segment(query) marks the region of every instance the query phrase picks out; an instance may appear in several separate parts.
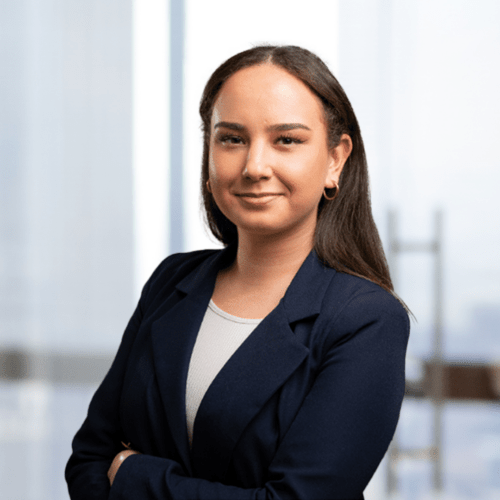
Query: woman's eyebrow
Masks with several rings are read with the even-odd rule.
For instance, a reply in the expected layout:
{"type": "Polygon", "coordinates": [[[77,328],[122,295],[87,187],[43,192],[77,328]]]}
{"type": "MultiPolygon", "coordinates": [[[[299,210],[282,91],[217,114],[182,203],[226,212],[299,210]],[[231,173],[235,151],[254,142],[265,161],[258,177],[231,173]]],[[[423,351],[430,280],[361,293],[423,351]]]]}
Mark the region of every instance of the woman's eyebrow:
{"type": "Polygon", "coordinates": [[[246,127],[242,125],[237,123],[221,121],[222,122],[219,122],[214,125],[214,129],[221,127],[227,128],[232,130],[239,131],[246,130],[246,127]]]}
{"type": "Polygon", "coordinates": [[[284,124],[279,124],[273,125],[269,127],[268,128],[269,131],[286,131],[295,129],[299,129],[311,130],[310,128],[303,124],[299,123],[286,123],[284,124]]]}
{"type": "MultiPolygon", "coordinates": [[[[304,124],[298,123],[285,123],[283,124],[278,124],[272,125],[267,128],[268,131],[286,131],[295,129],[299,129],[312,130],[304,124]]],[[[237,131],[242,131],[247,130],[245,126],[237,123],[221,121],[214,125],[214,129],[222,127],[237,131]]]]}

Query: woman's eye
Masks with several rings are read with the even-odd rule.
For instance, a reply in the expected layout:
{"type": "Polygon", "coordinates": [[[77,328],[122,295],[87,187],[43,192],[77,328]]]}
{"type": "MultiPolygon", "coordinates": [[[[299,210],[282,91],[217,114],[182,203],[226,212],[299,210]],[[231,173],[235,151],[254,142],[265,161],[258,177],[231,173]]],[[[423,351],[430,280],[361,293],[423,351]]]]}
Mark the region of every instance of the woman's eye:
{"type": "Polygon", "coordinates": [[[276,142],[285,145],[300,144],[304,142],[304,141],[296,137],[290,136],[280,136],[277,140],[276,142]]]}
{"type": "Polygon", "coordinates": [[[218,140],[221,144],[228,145],[237,145],[242,143],[243,141],[241,137],[233,135],[223,135],[218,138],[218,140]]]}

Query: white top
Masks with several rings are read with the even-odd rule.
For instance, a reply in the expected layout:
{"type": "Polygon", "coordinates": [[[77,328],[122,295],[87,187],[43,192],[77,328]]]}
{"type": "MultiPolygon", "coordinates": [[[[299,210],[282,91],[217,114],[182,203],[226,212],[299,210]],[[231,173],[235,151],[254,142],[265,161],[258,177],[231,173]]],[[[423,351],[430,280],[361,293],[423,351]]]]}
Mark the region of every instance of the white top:
{"type": "Polygon", "coordinates": [[[186,416],[189,442],[191,446],[195,418],[202,400],[209,387],[221,369],[238,348],[262,320],[241,318],[228,314],[216,306],[211,299],[204,317],[194,346],[189,365],[186,388],[186,416]]]}

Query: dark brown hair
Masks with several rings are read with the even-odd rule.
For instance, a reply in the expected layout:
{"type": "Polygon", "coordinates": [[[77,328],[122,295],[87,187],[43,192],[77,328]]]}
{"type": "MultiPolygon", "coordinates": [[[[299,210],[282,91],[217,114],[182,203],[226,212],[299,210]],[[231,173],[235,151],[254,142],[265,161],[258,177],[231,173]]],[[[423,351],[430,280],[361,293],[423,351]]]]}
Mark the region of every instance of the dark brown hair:
{"type": "Polygon", "coordinates": [[[342,134],[347,134],[351,137],[353,148],[340,176],[338,196],[332,201],[322,198],[319,205],[314,247],[319,258],[327,265],[339,271],[365,278],[378,284],[386,290],[394,292],[387,263],[376,226],[373,219],[370,200],[367,164],[360,129],[352,107],[343,89],[322,60],[308,50],[295,46],[266,46],[255,47],[235,55],[218,67],[207,82],[200,105],[204,141],[202,163],[201,187],[207,223],[214,236],[226,245],[237,241],[237,227],[223,215],[207,188],[212,111],[219,91],[228,78],[241,69],[262,64],[272,64],[284,69],[307,85],[323,104],[327,126],[329,147],[333,148],[338,145],[342,134]]]}

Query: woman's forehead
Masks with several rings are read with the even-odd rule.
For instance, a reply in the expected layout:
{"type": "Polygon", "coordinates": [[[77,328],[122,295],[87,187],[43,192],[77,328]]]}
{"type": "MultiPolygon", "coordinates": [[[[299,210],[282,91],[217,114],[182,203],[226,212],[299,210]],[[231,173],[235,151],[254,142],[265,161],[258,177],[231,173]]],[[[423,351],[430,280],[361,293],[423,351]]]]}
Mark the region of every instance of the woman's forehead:
{"type": "Polygon", "coordinates": [[[299,119],[315,122],[323,122],[323,108],[320,100],[309,88],[306,84],[282,68],[271,64],[264,64],[240,70],[231,76],[224,84],[215,102],[212,118],[212,126],[219,121],[233,121],[237,119],[264,119],[293,122],[299,119]]]}

